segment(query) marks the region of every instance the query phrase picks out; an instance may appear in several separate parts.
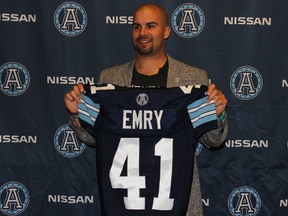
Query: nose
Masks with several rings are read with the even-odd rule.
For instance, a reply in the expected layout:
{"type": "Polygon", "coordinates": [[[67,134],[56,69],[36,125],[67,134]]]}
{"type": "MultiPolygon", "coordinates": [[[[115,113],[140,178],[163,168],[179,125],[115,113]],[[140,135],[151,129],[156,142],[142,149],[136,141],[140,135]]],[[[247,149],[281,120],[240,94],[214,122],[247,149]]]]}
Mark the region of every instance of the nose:
{"type": "Polygon", "coordinates": [[[141,35],[145,35],[147,31],[146,30],[145,26],[142,26],[140,29],[139,34],[141,35]]]}

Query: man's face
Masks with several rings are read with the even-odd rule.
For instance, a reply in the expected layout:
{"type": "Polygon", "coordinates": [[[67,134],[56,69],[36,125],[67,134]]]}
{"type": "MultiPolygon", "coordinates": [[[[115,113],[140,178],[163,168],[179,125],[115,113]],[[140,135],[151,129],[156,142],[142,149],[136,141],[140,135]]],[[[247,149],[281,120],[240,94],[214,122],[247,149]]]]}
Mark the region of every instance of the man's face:
{"type": "Polygon", "coordinates": [[[138,54],[144,56],[150,56],[159,53],[164,52],[164,43],[165,39],[169,37],[170,29],[165,22],[163,15],[157,8],[149,7],[144,7],[137,11],[134,15],[133,25],[132,32],[132,36],[133,44],[138,54]]]}

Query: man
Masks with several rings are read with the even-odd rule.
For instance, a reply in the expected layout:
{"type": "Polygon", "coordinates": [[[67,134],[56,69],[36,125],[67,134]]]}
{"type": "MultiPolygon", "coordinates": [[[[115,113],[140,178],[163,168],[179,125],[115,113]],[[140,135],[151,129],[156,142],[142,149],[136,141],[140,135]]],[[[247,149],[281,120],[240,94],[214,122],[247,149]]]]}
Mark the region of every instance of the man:
{"type": "MultiPolygon", "coordinates": [[[[160,6],[153,4],[145,4],[135,10],[132,31],[132,39],[134,47],[136,51],[136,55],[135,59],[125,64],[107,69],[101,72],[99,79],[99,83],[109,83],[121,86],[131,87],[136,86],[144,86],[173,87],[184,85],[195,85],[200,84],[209,86],[208,79],[206,72],[200,69],[185,64],[174,59],[165,53],[165,41],[169,38],[170,32],[170,28],[168,25],[168,16],[165,10],[160,6]]],[[[216,147],[221,145],[227,137],[228,130],[227,119],[225,112],[227,101],[224,94],[216,88],[215,84],[211,84],[208,89],[208,102],[215,100],[216,114],[218,118],[218,125],[217,129],[206,132],[199,140],[203,144],[208,147],[216,147]]],[[[95,146],[95,140],[83,129],[77,117],[78,111],[77,106],[80,101],[81,94],[84,90],[83,85],[79,84],[65,95],[64,101],[69,112],[74,116],[70,124],[80,139],[89,145],[95,146]]],[[[200,216],[203,215],[202,198],[201,194],[198,170],[196,160],[196,155],[194,155],[194,169],[192,185],[188,209],[186,215],[200,216]]]]}

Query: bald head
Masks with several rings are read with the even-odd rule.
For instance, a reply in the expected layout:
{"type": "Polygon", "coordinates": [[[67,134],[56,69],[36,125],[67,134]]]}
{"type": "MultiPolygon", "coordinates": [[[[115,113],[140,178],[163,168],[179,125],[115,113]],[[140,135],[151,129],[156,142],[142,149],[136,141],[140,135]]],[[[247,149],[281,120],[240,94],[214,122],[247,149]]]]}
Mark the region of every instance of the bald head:
{"type": "Polygon", "coordinates": [[[147,4],[142,5],[135,10],[134,15],[134,19],[136,15],[137,16],[138,13],[142,13],[146,11],[151,11],[156,15],[157,15],[159,19],[160,19],[162,23],[164,28],[167,26],[168,26],[168,15],[165,9],[162,7],[156,4],[151,3],[147,3],[147,4]]]}
{"type": "Polygon", "coordinates": [[[132,35],[133,45],[137,51],[138,57],[142,56],[149,57],[153,57],[157,56],[161,58],[166,59],[165,51],[164,46],[165,40],[169,38],[170,32],[170,28],[168,25],[168,17],[166,11],[161,7],[155,4],[150,4],[150,3],[141,6],[137,8],[134,14],[133,20],[132,35]]]}

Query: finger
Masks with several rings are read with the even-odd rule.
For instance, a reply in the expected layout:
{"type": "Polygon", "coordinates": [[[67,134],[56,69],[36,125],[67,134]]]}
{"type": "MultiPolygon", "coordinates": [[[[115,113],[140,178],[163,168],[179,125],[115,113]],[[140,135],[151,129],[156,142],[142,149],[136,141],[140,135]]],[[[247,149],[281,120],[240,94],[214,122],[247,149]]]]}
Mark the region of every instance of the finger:
{"type": "Polygon", "coordinates": [[[211,91],[210,94],[208,96],[208,101],[210,102],[212,100],[218,100],[216,99],[220,97],[219,96],[221,92],[220,93],[217,89],[213,89],[212,93],[211,91]]]}
{"type": "Polygon", "coordinates": [[[74,101],[74,99],[72,95],[71,95],[69,91],[67,94],[65,94],[64,100],[74,101]]]}
{"type": "Polygon", "coordinates": [[[223,107],[225,110],[227,103],[227,101],[225,97],[220,97],[216,99],[215,102],[215,107],[218,108],[219,107],[223,107]]]}
{"type": "Polygon", "coordinates": [[[84,88],[83,84],[79,83],[80,84],[77,84],[79,90],[82,94],[84,92],[84,88]]]}
{"type": "Polygon", "coordinates": [[[74,90],[74,89],[70,91],[70,95],[71,95],[73,99],[72,102],[74,100],[78,102],[80,102],[81,97],[81,93],[80,93],[78,88],[78,90],[74,90]]]}
{"type": "Polygon", "coordinates": [[[208,88],[208,96],[215,88],[216,90],[216,88],[215,84],[210,84],[208,88]]]}
{"type": "Polygon", "coordinates": [[[81,92],[78,86],[79,85],[75,85],[74,87],[73,85],[73,90],[71,91],[74,91],[77,96],[80,96],[81,94],[81,92]]]}
{"type": "Polygon", "coordinates": [[[215,96],[213,92],[214,92],[215,88],[216,90],[215,84],[210,84],[207,91],[208,99],[207,97],[207,102],[210,102],[213,98],[215,96]]]}

